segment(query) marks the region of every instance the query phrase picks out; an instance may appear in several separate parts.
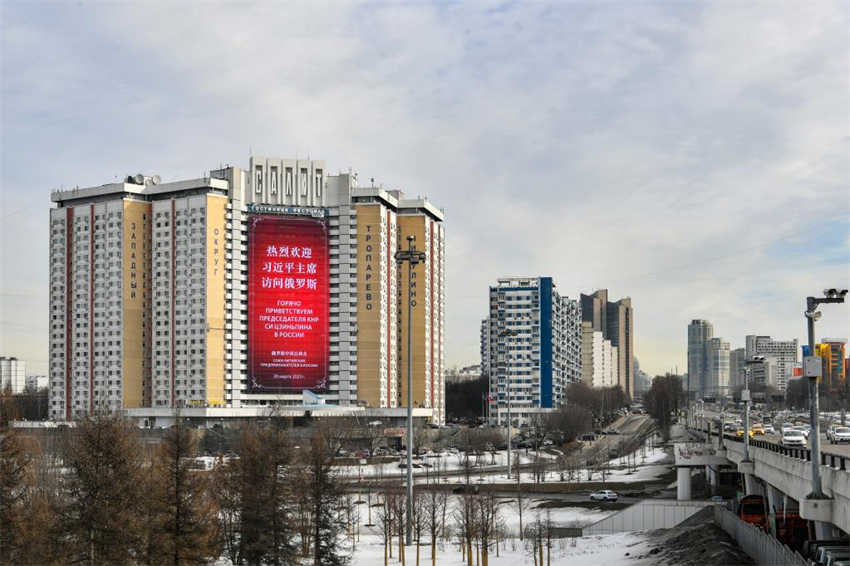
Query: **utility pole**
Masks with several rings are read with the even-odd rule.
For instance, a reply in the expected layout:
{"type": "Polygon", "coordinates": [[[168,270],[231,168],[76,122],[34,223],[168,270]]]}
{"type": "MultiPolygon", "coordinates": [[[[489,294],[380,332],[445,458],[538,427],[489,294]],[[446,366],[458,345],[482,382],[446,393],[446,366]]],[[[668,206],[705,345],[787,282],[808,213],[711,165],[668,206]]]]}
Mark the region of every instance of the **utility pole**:
{"type": "Polygon", "coordinates": [[[415,283],[413,279],[415,265],[419,263],[424,263],[426,259],[425,253],[415,249],[415,236],[407,235],[408,250],[400,250],[394,255],[398,265],[408,262],[408,306],[407,329],[407,439],[407,475],[405,542],[408,546],[412,544],[413,478],[412,458],[413,452],[413,421],[412,410],[413,406],[412,383],[412,359],[413,355],[412,324],[413,307],[415,306],[415,283]]]}
{"type": "MultiPolygon", "coordinates": [[[[505,359],[506,379],[507,405],[507,477],[511,478],[511,451],[512,431],[511,398],[510,364],[505,359]]],[[[499,332],[499,338],[504,338],[516,336],[517,332],[511,329],[507,329],[499,332]]],[[[508,348],[506,346],[506,352],[503,356],[507,356],[507,352],[508,348]]]]}
{"type": "Polygon", "coordinates": [[[838,290],[834,288],[824,290],[825,297],[806,297],[806,310],[804,315],[807,320],[809,355],[804,358],[803,362],[804,375],[809,380],[811,456],[812,474],[812,491],[806,499],[824,499],[827,497],[823,494],[820,474],[819,409],[818,380],[822,374],[821,360],[815,354],[815,337],[814,324],[822,315],[817,309],[820,304],[831,303],[844,303],[848,290],[846,289],[838,290]]]}
{"type": "Polygon", "coordinates": [[[742,393],[742,399],[745,403],[744,436],[745,445],[744,462],[750,462],[749,454],[750,438],[749,433],[750,429],[749,420],[751,393],[749,389],[749,381],[752,365],[762,363],[766,360],[764,356],[753,356],[752,359],[745,361],[745,387],[742,393]]]}

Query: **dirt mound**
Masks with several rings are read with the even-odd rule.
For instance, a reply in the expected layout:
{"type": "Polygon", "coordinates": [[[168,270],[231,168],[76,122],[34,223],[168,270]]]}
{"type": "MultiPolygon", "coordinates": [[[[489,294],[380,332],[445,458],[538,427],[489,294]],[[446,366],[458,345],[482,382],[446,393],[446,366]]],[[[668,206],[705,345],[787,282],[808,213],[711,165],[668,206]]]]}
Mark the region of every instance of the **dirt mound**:
{"type": "Polygon", "coordinates": [[[721,529],[713,523],[711,509],[707,508],[674,528],[652,531],[647,544],[649,550],[634,557],[652,559],[654,564],[676,566],[733,565],[749,565],[754,564],[753,560],[721,529]]]}

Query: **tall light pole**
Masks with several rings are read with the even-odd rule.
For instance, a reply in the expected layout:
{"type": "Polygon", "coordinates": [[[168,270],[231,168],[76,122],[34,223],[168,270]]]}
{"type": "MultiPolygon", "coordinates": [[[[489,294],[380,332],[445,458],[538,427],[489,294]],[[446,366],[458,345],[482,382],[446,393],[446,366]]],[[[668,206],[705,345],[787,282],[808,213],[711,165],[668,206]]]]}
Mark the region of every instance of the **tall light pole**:
{"type": "Polygon", "coordinates": [[[807,495],[807,499],[823,499],[827,497],[823,494],[820,473],[819,412],[818,379],[822,373],[821,362],[815,354],[815,340],[814,325],[816,320],[820,318],[821,314],[817,309],[820,304],[831,303],[844,303],[848,290],[844,289],[840,290],[834,288],[824,290],[824,297],[806,297],[806,310],[804,315],[807,320],[809,355],[804,360],[804,374],[809,380],[810,416],[811,436],[812,493],[807,495]]]}
{"type": "Polygon", "coordinates": [[[412,315],[415,304],[415,283],[413,279],[414,268],[419,263],[424,263],[426,259],[425,253],[415,249],[415,236],[407,235],[408,250],[400,250],[394,255],[398,265],[408,262],[408,306],[407,329],[407,443],[407,472],[405,544],[409,546],[412,542],[413,484],[413,470],[412,466],[413,444],[413,423],[412,408],[413,403],[412,386],[412,360],[413,354],[412,347],[413,343],[412,336],[412,315]]]}
{"type": "Polygon", "coordinates": [[[745,403],[744,430],[744,462],[750,462],[749,453],[750,438],[749,433],[750,427],[749,422],[749,418],[751,397],[751,393],[749,389],[749,379],[751,371],[751,366],[757,364],[764,363],[766,357],[762,356],[754,356],[749,360],[745,360],[745,387],[742,393],[742,398],[745,403]]]}
{"type": "MultiPolygon", "coordinates": [[[[507,391],[507,466],[507,477],[511,478],[511,451],[512,431],[511,398],[511,386],[509,365],[505,359],[506,393],[507,391]]],[[[507,328],[506,330],[500,331],[498,335],[500,339],[508,337],[517,336],[517,332],[507,328]]]]}

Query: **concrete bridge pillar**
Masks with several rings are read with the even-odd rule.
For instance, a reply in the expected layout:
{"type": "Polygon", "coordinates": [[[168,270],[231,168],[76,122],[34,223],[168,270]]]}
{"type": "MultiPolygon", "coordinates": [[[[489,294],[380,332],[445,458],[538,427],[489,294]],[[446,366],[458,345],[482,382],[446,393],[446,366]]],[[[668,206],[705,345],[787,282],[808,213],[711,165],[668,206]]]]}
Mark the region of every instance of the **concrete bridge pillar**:
{"type": "Polygon", "coordinates": [[[689,467],[677,467],[677,500],[682,501],[691,500],[691,471],[689,467]]]}
{"type": "Polygon", "coordinates": [[[746,495],[765,495],[763,485],[754,474],[744,474],[745,485],[745,489],[746,495]]]}
{"type": "Polygon", "coordinates": [[[766,484],[766,490],[767,506],[769,521],[770,531],[772,535],[776,536],[776,511],[782,512],[783,507],[785,507],[783,503],[784,495],[780,490],[769,484],[766,484]]]}
{"type": "Polygon", "coordinates": [[[832,524],[828,522],[820,521],[814,521],[815,536],[816,540],[828,540],[836,538],[834,534],[834,528],[832,524]]]}
{"type": "Polygon", "coordinates": [[[705,471],[706,483],[708,487],[711,494],[714,495],[718,492],[719,488],[719,468],[712,467],[711,465],[705,465],[705,471]]]}

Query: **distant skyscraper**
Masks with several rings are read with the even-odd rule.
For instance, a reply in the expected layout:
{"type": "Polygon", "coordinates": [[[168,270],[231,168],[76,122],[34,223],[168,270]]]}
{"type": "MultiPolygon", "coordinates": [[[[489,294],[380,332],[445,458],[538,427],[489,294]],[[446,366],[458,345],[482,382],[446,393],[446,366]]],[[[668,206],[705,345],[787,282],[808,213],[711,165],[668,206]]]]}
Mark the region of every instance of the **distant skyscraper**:
{"type": "Polygon", "coordinates": [[[581,361],[582,381],[590,387],[609,387],[617,385],[618,351],[617,347],[612,346],[610,341],[604,338],[602,332],[593,329],[591,321],[582,321],[582,356],[581,361]]]}
{"type": "Polygon", "coordinates": [[[729,378],[729,362],[730,344],[717,337],[714,337],[705,342],[705,367],[703,385],[702,390],[703,396],[713,396],[718,397],[724,395],[728,392],[729,378]]]}
{"type": "Polygon", "coordinates": [[[688,383],[685,383],[685,387],[689,389],[689,394],[693,394],[694,392],[701,393],[704,387],[706,368],[705,351],[705,343],[713,337],[713,327],[711,323],[706,320],[699,319],[695,319],[688,325],[688,374],[689,378],[688,383]]]}
{"type": "Polygon", "coordinates": [[[744,383],[743,371],[745,371],[746,352],[745,348],[738,348],[730,351],[729,378],[729,385],[731,390],[737,387],[741,387],[744,383]]]}
{"type": "Polygon", "coordinates": [[[488,333],[482,332],[482,340],[489,340],[491,416],[502,423],[506,418],[509,383],[512,419],[526,421],[557,407],[563,400],[566,385],[581,380],[581,315],[578,301],[559,295],[551,277],[512,277],[499,279],[498,284],[490,287],[489,294],[490,312],[488,333]],[[505,331],[513,331],[517,335],[507,336],[505,331]]]}
{"type": "Polygon", "coordinates": [[[775,372],[776,378],[774,386],[784,392],[787,386],[787,382],[792,376],[793,369],[798,360],[798,343],[797,339],[786,341],[772,340],[770,336],[758,335],[747,335],[745,339],[745,355],[747,360],[751,360],[755,356],[763,356],[771,358],[775,361],[775,372]]]}
{"type": "Polygon", "coordinates": [[[601,331],[605,339],[610,340],[612,347],[616,347],[618,351],[617,372],[617,383],[627,395],[634,396],[634,349],[633,345],[634,327],[634,316],[630,298],[627,297],[615,302],[608,301],[608,289],[600,289],[590,295],[581,294],[582,320],[591,323],[593,330],[601,331]]]}

